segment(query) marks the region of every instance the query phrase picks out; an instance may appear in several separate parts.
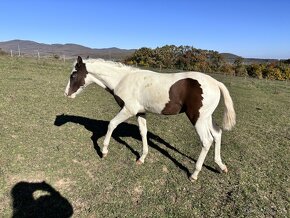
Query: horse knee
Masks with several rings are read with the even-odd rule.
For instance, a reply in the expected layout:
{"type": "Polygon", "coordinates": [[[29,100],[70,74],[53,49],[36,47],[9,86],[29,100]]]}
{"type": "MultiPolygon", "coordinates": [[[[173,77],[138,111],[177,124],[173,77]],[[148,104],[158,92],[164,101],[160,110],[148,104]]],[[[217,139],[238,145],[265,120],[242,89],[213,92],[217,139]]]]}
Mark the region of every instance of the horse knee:
{"type": "Polygon", "coordinates": [[[111,121],[110,122],[108,126],[108,130],[110,131],[113,131],[117,126],[115,122],[111,121]]]}
{"type": "Polygon", "coordinates": [[[203,148],[208,151],[213,143],[214,139],[211,135],[209,135],[206,137],[201,138],[203,148]]]}
{"type": "Polygon", "coordinates": [[[203,145],[202,145],[204,150],[208,152],[212,144],[212,141],[211,143],[209,142],[207,143],[203,143],[203,145]]]}
{"type": "Polygon", "coordinates": [[[213,122],[212,123],[212,124],[210,128],[210,131],[212,135],[213,136],[215,141],[221,139],[222,133],[222,129],[219,127],[213,122]]]}
{"type": "Polygon", "coordinates": [[[199,119],[196,124],[195,127],[197,132],[199,136],[201,141],[202,141],[204,147],[210,147],[214,140],[213,135],[212,136],[210,125],[208,125],[208,120],[204,119],[199,119]]]}
{"type": "Polygon", "coordinates": [[[211,131],[212,134],[214,138],[215,143],[216,142],[221,141],[222,134],[222,130],[221,129],[218,131],[211,131]]]}

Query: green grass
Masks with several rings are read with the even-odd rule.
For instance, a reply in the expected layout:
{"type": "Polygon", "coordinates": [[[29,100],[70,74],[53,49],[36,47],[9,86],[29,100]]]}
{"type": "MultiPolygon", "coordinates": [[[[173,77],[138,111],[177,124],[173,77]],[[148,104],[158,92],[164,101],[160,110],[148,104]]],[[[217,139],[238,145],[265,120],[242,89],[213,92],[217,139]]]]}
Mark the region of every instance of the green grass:
{"type": "MultiPolygon", "coordinates": [[[[111,141],[108,158],[102,160],[99,155],[99,148],[102,144],[109,120],[113,118],[119,109],[112,96],[104,90],[96,86],[92,85],[74,100],[65,98],[63,94],[73,64],[50,60],[18,59],[11,59],[7,57],[0,57],[0,124],[0,213],[4,217],[10,217],[14,214],[23,217],[24,213],[42,211],[49,213],[53,216],[73,213],[73,217],[289,217],[290,183],[289,179],[290,157],[290,83],[283,82],[227,77],[220,75],[212,75],[228,87],[232,96],[237,114],[237,124],[233,131],[224,132],[222,140],[222,157],[229,170],[228,174],[216,173],[216,166],[213,160],[213,149],[210,150],[197,182],[191,183],[188,178],[188,173],[193,173],[195,161],[201,150],[200,142],[192,126],[184,115],[172,116],[160,116],[148,114],[147,119],[149,134],[149,153],[144,165],[136,166],[135,161],[142,148],[136,120],[132,119],[118,127],[111,141]],[[35,198],[24,198],[31,196],[31,192],[35,198]]],[[[221,124],[223,111],[222,104],[215,113],[215,120],[221,124]]]]}

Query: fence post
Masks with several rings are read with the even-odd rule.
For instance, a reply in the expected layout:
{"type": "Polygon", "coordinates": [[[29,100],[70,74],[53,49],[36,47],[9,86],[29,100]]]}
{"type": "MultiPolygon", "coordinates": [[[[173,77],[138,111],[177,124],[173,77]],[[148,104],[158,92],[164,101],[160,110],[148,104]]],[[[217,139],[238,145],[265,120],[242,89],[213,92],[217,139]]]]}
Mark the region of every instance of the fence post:
{"type": "Polygon", "coordinates": [[[20,51],[20,47],[18,43],[18,56],[20,57],[21,52],[20,51]]]}

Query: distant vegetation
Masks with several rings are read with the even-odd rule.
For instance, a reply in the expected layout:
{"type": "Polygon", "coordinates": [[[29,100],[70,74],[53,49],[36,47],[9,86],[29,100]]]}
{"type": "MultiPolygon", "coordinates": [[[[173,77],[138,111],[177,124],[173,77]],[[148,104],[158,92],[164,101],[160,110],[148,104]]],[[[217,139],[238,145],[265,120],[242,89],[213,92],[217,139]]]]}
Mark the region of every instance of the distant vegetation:
{"type": "Polygon", "coordinates": [[[7,53],[0,48],[0,55],[7,55],[7,53]]]}
{"type": "Polygon", "coordinates": [[[290,60],[280,61],[273,61],[269,63],[258,63],[246,64],[242,57],[237,56],[233,62],[227,61],[223,55],[216,51],[199,49],[189,46],[183,46],[167,45],[162,47],[157,47],[156,49],[152,49],[144,47],[135,51],[130,57],[126,58],[125,63],[131,65],[136,65],[146,67],[174,69],[177,69],[189,71],[198,71],[210,73],[220,73],[237,76],[248,76],[261,79],[264,78],[274,80],[290,80],[290,60]]]}
{"type": "Polygon", "coordinates": [[[16,40],[5,42],[0,42],[0,55],[9,55],[18,56],[20,51],[22,56],[37,56],[38,58],[49,57],[56,59],[63,57],[67,59],[74,58],[79,55],[85,57],[108,59],[118,61],[124,60],[125,64],[161,69],[168,69],[188,71],[199,71],[207,73],[218,73],[235,76],[252,77],[260,79],[283,80],[290,80],[290,60],[262,59],[244,58],[228,53],[220,53],[216,51],[198,49],[191,46],[183,46],[167,45],[153,49],[144,47],[137,50],[130,50],[114,48],[100,49],[93,49],[79,45],[73,44],[55,44],[51,45],[30,41],[16,40]]]}

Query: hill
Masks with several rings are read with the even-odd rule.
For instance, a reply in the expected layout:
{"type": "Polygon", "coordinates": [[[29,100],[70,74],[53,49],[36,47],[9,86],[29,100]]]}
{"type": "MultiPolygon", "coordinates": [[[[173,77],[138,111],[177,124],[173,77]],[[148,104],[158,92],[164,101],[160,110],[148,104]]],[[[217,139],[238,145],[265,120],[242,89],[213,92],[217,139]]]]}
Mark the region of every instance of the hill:
{"type": "Polygon", "coordinates": [[[89,56],[93,58],[97,58],[112,59],[119,60],[124,58],[132,54],[136,50],[132,49],[121,49],[113,47],[114,48],[105,48],[97,49],[86,47],[81,45],[68,43],[69,44],[47,44],[26,40],[10,40],[12,41],[0,42],[0,48],[4,51],[10,54],[12,50],[13,55],[19,55],[19,49],[22,55],[31,56],[38,56],[36,55],[45,56],[57,55],[61,56],[64,55],[68,58],[75,57],[79,55],[84,57],[89,56]]]}
{"type": "Polygon", "coordinates": [[[235,60],[236,59],[240,57],[240,56],[234,54],[228,53],[220,53],[224,59],[228,62],[233,63],[235,60]]]}
{"type": "MultiPolygon", "coordinates": [[[[252,58],[247,58],[241,57],[244,59],[243,63],[246,64],[259,64],[270,63],[280,61],[277,59],[268,59],[252,58]]],[[[234,54],[228,53],[220,53],[226,61],[226,62],[230,63],[234,63],[235,60],[241,56],[239,56],[234,54]]]]}
{"type": "MultiPolygon", "coordinates": [[[[67,59],[68,58],[73,58],[79,55],[85,57],[89,56],[92,58],[101,58],[106,59],[121,60],[133,54],[137,49],[122,49],[114,47],[110,48],[93,48],[87,47],[80,45],[71,43],[63,44],[50,44],[40,43],[28,40],[12,40],[10,41],[0,42],[0,48],[4,51],[10,54],[12,50],[13,55],[18,55],[20,50],[21,54],[27,56],[38,56],[38,52],[40,56],[48,56],[57,55],[61,56],[65,55],[67,59]]],[[[260,63],[266,63],[279,61],[276,59],[267,59],[247,58],[243,57],[245,64],[260,63]]],[[[220,53],[228,63],[233,63],[239,56],[234,54],[228,53],[220,53]]]]}

